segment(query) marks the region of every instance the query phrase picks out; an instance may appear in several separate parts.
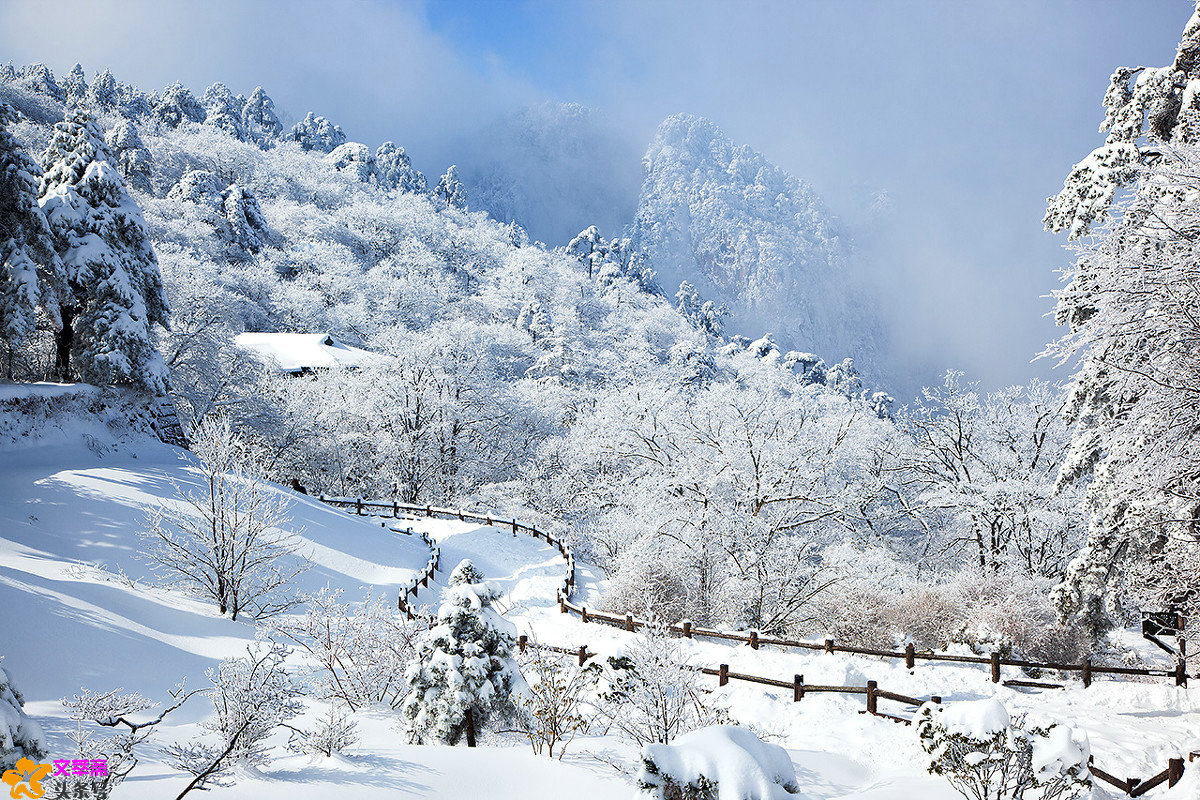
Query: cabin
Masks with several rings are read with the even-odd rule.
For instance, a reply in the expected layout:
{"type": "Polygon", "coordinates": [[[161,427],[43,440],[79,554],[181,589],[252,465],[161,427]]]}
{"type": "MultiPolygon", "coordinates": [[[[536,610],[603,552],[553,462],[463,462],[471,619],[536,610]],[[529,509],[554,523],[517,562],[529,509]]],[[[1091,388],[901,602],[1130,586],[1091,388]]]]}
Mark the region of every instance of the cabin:
{"type": "Polygon", "coordinates": [[[236,336],[235,343],[240,347],[255,354],[283,373],[294,375],[306,374],[319,369],[342,368],[352,369],[360,367],[374,353],[342,343],[328,333],[286,333],[248,332],[236,336]]]}

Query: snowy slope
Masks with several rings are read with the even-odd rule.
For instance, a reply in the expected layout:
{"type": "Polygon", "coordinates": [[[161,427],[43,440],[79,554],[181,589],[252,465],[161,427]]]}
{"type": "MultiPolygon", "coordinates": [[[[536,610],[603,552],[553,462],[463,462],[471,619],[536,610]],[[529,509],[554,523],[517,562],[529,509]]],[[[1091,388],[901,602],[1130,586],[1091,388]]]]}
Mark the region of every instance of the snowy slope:
{"type": "Polygon", "coordinates": [[[634,245],[646,253],[663,289],[672,297],[683,279],[693,284],[704,298],[728,305],[733,316],[726,330],[755,339],[771,332],[782,346],[817,353],[829,363],[851,355],[862,368],[876,369],[880,344],[879,321],[848,265],[849,243],[813,189],[769,162],[762,154],[730,140],[715,124],[701,117],[675,114],[661,124],[644,157],[644,180],[633,230],[634,245]]]}

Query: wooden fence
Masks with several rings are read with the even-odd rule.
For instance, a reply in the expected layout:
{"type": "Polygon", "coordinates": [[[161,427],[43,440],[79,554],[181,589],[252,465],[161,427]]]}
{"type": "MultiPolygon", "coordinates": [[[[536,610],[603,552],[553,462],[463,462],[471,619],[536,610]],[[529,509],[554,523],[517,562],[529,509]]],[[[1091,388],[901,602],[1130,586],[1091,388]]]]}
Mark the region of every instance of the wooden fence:
{"type": "MultiPolygon", "coordinates": [[[[816,643],[759,636],[757,630],[741,633],[696,627],[686,620],[666,628],[687,638],[700,637],[742,642],[756,650],[763,645],[834,653],[838,652],[904,660],[907,668],[913,668],[917,659],[989,665],[993,682],[1001,682],[1000,667],[1005,666],[1079,672],[1085,687],[1090,685],[1093,674],[1133,675],[1174,677],[1176,685],[1187,686],[1187,675],[1181,658],[1172,670],[1092,666],[1087,658],[1079,665],[1045,663],[1003,658],[996,652],[987,658],[916,652],[910,643],[903,653],[837,645],[830,639],[816,643]]],[[[554,546],[567,561],[567,570],[557,592],[560,612],[577,614],[583,623],[598,622],[633,632],[650,624],[629,614],[621,615],[592,611],[569,600],[575,589],[575,557],[570,547],[556,537],[513,519],[505,519],[448,508],[320,495],[319,499],[328,504],[349,509],[361,516],[386,516],[389,510],[392,518],[400,518],[401,512],[432,518],[455,519],[511,529],[514,535],[525,533],[554,546]]],[[[696,667],[699,673],[717,678],[720,687],[732,680],[792,690],[792,702],[799,702],[810,693],[864,694],[866,709],[861,712],[910,726],[913,719],[879,710],[879,700],[894,702],[916,709],[926,702],[941,703],[943,698],[936,695],[923,699],[881,689],[873,679],[860,686],[806,684],[803,675],[794,675],[791,681],[730,671],[726,663],[715,667],[696,667]]],[[[1136,798],[1165,783],[1173,788],[1184,775],[1184,758],[1169,758],[1167,769],[1145,780],[1134,777],[1121,779],[1089,763],[1091,775],[1136,798]]],[[[419,588],[426,587],[439,567],[440,550],[426,534],[420,534],[432,553],[420,577],[400,593],[399,606],[409,619],[430,617],[410,608],[408,597],[417,595],[419,588]]],[[[584,646],[573,648],[530,642],[525,634],[517,639],[520,651],[532,646],[575,657],[580,666],[599,654],[584,646]]],[[[1030,686],[1055,686],[1028,681],[1009,680],[1005,685],[1030,686]]],[[[411,527],[402,533],[412,535],[411,527]]]]}

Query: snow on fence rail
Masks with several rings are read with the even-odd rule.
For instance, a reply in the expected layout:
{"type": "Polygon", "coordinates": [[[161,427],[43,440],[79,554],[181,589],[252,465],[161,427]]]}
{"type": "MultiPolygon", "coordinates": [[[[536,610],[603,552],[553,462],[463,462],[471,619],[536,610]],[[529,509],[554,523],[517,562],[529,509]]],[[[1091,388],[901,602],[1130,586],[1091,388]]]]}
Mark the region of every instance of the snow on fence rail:
{"type": "MultiPolygon", "coordinates": [[[[1002,658],[997,652],[987,658],[916,652],[910,643],[903,653],[835,645],[831,638],[820,644],[760,636],[756,630],[746,634],[695,627],[687,619],[667,628],[689,639],[696,636],[742,642],[757,650],[762,645],[905,659],[906,667],[913,668],[917,659],[990,665],[992,681],[1000,683],[1000,666],[1010,666],[1080,672],[1085,687],[1090,685],[1093,674],[1137,675],[1174,677],[1177,685],[1186,686],[1187,677],[1181,658],[1173,670],[1092,666],[1087,658],[1081,665],[1055,664],[1002,658]]],[[[575,587],[575,559],[570,547],[552,535],[516,521],[475,514],[456,509],[404,503],[320,495],[319,500],[331,505],[352,508],[358,516],[379,515],[372,510],[390,511],[394,519],[404,513],[479,522],[491,526],[510,527],[515,535],[520,531],[553,545],[567,561],[567,570],[558,591],[560,612],[577,614],[585,624],[592,620],[634,631],[649,624],[627,613],[623,616],[593,611],[569,601],[575,587]]],[[[880,711],[877,702],[882,699],[917,708],[925,702],[942,703],[940,695],[922,699],[880,689],[873,679],[861,686],[808,685],[799,673],[788,680],[731,672],[725,663],[716,668],[698,667],[699,673],[717,677],[719,687],[733,680],[793,690],[793,702],[800,702],[809,693],[865,694],[866,709],[861,712],[911,726],[911,718],[880,711]]],[[[1169,759],[1167,769],[1146,780],[1133,777],[1122,780],[1089,763],[1090,774],[1133,797],[1138,797],[1166,782],[1172,788],[1181,780],[1185,766],[1183,757],[1169,759]]],[[[420,587],[426,587],[439,566],[440,550],[423,531],[420,535],[432,552],[425,569],[399,596],[399,608],[411,619],[428,616],[412,610],[407,601],[408,595],[416,596],[420,587]]],[[[574,649],[529,641],[526,634],[518,638],[519,650],[535,647],[576,657],[580,666],[599,654],[584,645],[574,649]]],[[[1054,686],[1026,681],[1005,681],[1007,685],[1054,686]]],[[[402,533],[413,535],[411,527],[402,533]]]]}

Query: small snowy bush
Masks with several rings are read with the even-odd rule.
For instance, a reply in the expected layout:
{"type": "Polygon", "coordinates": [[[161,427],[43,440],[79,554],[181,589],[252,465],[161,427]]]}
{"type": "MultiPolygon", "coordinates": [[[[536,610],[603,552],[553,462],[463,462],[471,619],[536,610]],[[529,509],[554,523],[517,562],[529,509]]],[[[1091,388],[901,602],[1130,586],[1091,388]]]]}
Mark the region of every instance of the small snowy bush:
{"type": "Polygon", "coordinates": [[[413,742],[455,744],[465,735],[469,746],[474,746],[476,733],[491,718],[512,716],[515,712],[511,695],[515,684],[520,680],[520,671],[512,656],[516,629],[491,607],[498,596],[498,590],[484,582],[483,575],[465,558],[451,574],[438,615],[437,625],[420,636],[417,652],[408,667],[406,676],[409,692],[402,708],[406,729],[413,742]]]}
{"type": "Polygon", "coordinates": [[[595,671],[577,665],[569,658],[540,647],[534,642],[520,660],[522,672],[529,687],[516,698],[521,729],[529,740],[535,754],[547,753],[553,758],[557,747],[560,760],[577,734],[587,729],[590,715],[588,700],[596,684],[595,671]]]}
{"type": "Polygon", "coordinates": [[[289,651],[282,644],[270,643],[257,649],[248,646],[246,657],[224,659],[216,669],[209,670],[208,675],[213,685],[210,695],[216,714],[214,719],[201,723],[203,727],[216,734],[225,747],[235,742],[229,753],[229,758],[250,765],[265,764],[269,759],[267,741],[275,729],[301,712],[301,688],[283,666],[289,651]]]}
{"type": "Polygon", "coordinates": [[[783,747],[762,742],[752,731],[732,726],[718,725],[697,730],[680,737],[672,745],[654,744],[643,747],[641,768],[638,774],[638,798],[648,800],[789,800],[799,796],[800,789],[793,764],[783,747]]]}
{"type": "Polygon", "coordinates": [[[916,723],[922,746],[932,757],[929,772],[944,776],[959,793],[972,800],[1068,800],[1085,796],[1092,788],[1088,766],[1090,748],[1083,732],[1056,723],[1044,727],[1026,726],[1023,718],[1012,719],[1001,701],[992,699],[943,705],[927,703],[916,713],[916,723]]]}
{"type": "Polygon", "coordinates": [[[358,741],[357,724],[348,717],[345,710],[335,705],[331,705],[327,713],[317,718],[312,728],[308,729],[290,728],[293,732],[287,746],[290,751],[311,756],[323,756],[327,758],[343,752],[358,741]]]}

